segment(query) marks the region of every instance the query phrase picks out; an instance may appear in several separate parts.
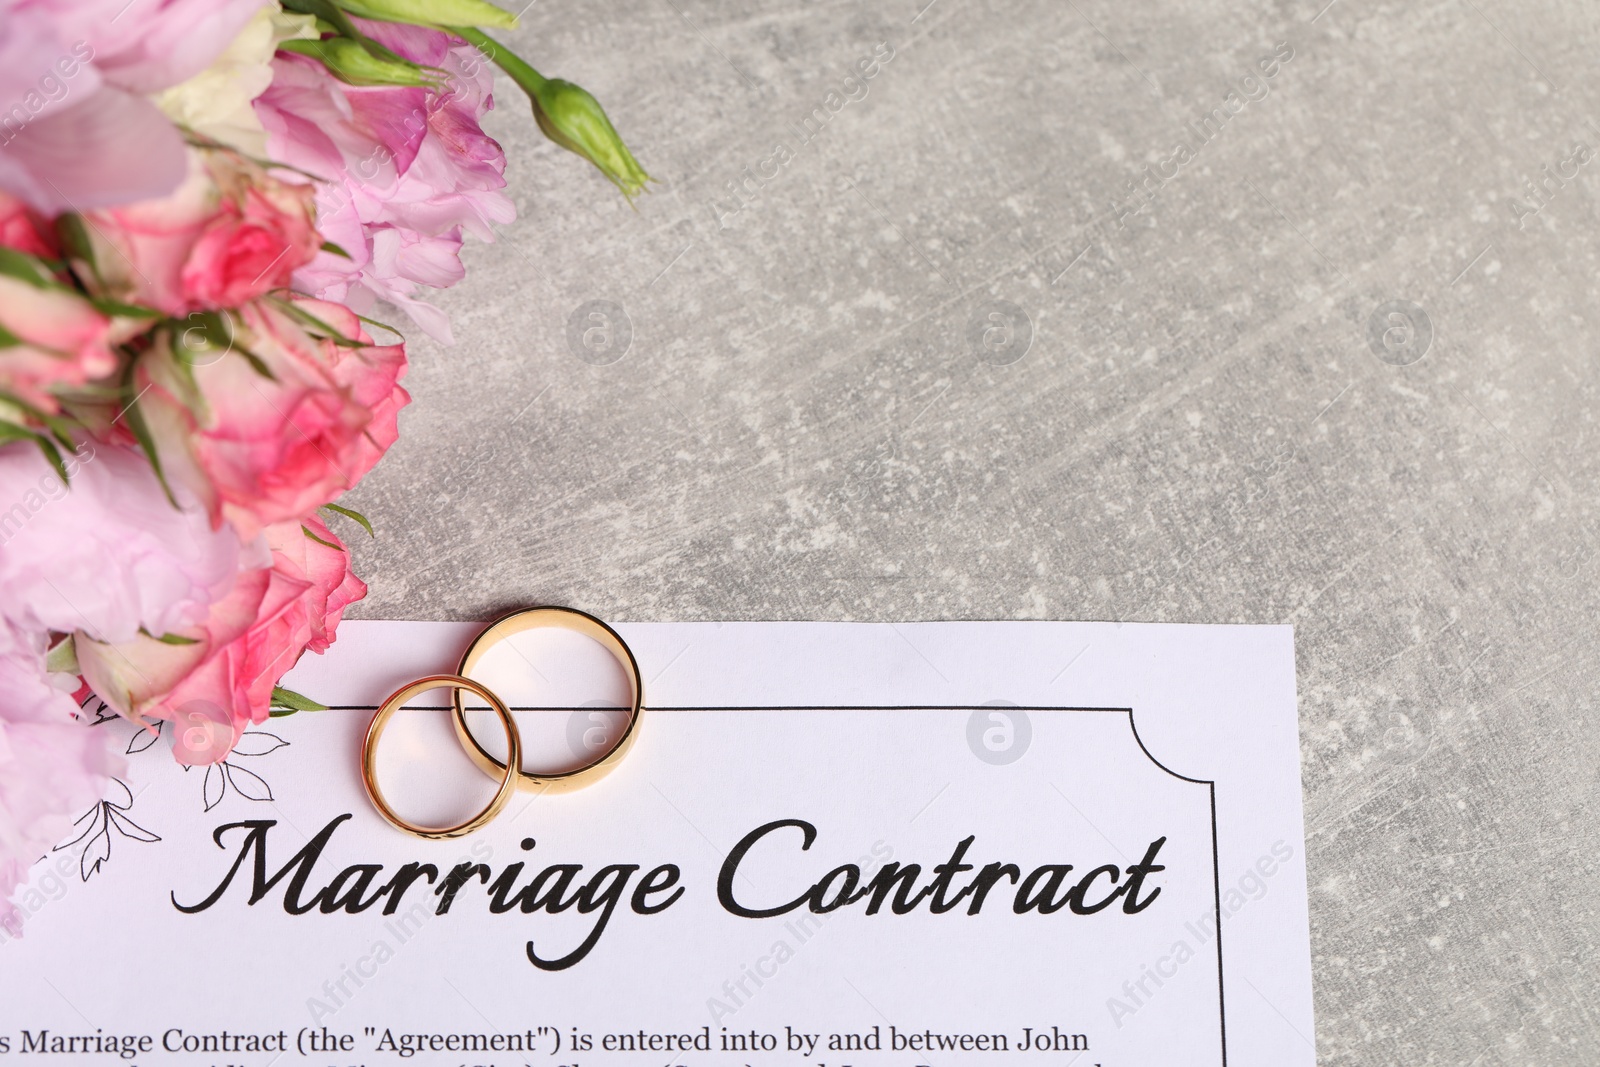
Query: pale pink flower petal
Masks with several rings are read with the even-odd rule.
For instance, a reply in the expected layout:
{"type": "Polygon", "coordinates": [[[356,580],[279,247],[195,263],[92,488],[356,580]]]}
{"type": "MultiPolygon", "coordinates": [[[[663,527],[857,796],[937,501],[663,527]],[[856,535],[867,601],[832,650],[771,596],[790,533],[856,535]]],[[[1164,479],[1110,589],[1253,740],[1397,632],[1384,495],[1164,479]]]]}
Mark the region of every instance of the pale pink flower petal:
{"type": "Polygon", "coordinates": [[[184,81],[210,66],[267,0],[0,0],[0,185],[43,212],[81,211],[164,196],[184,178],[184,144],[179,132],[147,96],[184,81]]]}
{"type": "Polygon", "coordinates": [[[163,196],[177,187],[184,174],[185,147],[179,133],[150,101],[107,86],[70,107],[32,120],[0,148],[0,185],[22,198],[39,211],[54,215],[65,211],[84,211],[110,205],[163,196]]]}
{"type": "Polygon", "coordinates": [[[52,390],[61,387],[76,387],[112,375],[118,363],[111,347],[111,321],[79,293],[62,288],[40,288],[13,277],[0,276],[0,326],[16,340],[0,349],[0,391],[54,414],[60,406],[52,390]]]}
{"type": "Polygon", "coordinates": [[[9,7],[23,12],[43,14],[54,22],[61,40],[85,41],[93,48],[93,63],[108,82],[138,94],[151,94],[184,81],[207,69],[268,0],[28,0],[7,0],[0,4],[0,16],[9,7]]]}
{"type": "Polygon", "coordinates": [[[30,867],[69,835],[74,820],[103,796],[110,776],[121,772],[123,761],[107,747],[105,731],[92,729],[74,717],[78,707],[68,695],[51,685],[45,672],[43,634],[28,634],[0,621],[0,748],[0,924],[15,936],[21,933],[21,916],[9,899],[26,878],[30,867]]]}
{"type": "Polygon", "coordinates": [[[100,640],[129,641],[142,629],[156,635],[179,632],[205,616],[214,600],[228,589],[243,560],[239,541],[230,529],[213,529],[206,514],[178,485],[180,508],[172,506],[142,454],[106,444],[84,445],[68,459],[72,484],[66,488],[34,444],[19,442],[0,447],[0,617],[30,632],[83,630],[100,640]]]}

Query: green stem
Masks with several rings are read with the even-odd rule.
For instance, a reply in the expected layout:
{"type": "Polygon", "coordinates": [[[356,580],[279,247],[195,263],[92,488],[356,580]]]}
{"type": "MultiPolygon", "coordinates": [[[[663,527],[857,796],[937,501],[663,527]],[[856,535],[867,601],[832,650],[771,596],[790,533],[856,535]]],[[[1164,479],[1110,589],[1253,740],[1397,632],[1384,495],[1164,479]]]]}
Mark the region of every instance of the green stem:
{"type": "Polygon", "coordinates": [[[475,27],[449,27],[450,32],[457,34],[475,46],[499,66],[531,97],[543,89],[548,80],[529,64],[475,27]]]}

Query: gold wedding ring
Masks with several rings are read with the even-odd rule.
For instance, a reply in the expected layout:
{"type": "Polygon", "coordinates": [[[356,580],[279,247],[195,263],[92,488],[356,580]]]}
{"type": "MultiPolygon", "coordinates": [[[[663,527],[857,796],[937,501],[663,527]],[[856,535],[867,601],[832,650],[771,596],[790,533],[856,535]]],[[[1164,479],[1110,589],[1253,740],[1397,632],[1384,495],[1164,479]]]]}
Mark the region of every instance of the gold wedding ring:
{"type": "Polygon", "coordinates": [[[475,831],[493,820],[505,806],[516,788],[516,775],[509,769],[520,766],[521,738],[509,709],[499,697],[480,683],[455,675],[434,675],[415,680],[392,693],[377,710],[368,728],[363,748],[361,769],[363,784],[370,800],[384,818],[397,828],[426,839],[447,839],[460,837],[475,831]],[[502,769],[499,788],[486,807],[475,816],[456,826],[428,827],[412,823],[399,816],[388,803],[375,777],[376,742],[391,716],[408,701],[425,692],[442,687],[451,687],[458,716],[460,705],[460,691],[467,690],[488,702],[498,716],[507,733],[508,766],[502,769]]]}
{"type": "Polygon", "coordinates": [[[361,774],[367,795],[382,816],[395,827],[425,839],[446,839],[464,836],[488,824],[498,815],[518,788],[541,793],[559,793],[579,789],[604,776],[620,762],[634,741],[643,704],[643,686],[638,666],[628,646],[610,626],[587,613],[564,607],[539,607],[510,613],[490,625],[467,647],[456,674],[431,675],[411,682],[391,694],[376,711],[367,730],[362,753],[361,774]],[[467,676],[490,647],[513,635],[537,628],[561,628],[587,636],[605,648],[623,669],[631,690],[629,713],[622,734],[610,748],[580,767],[553,774],[529,774],[521,770],[522,744],[519,731],[506,702],[485,686],[467,676]],[[500,786],[484,810],[461,824],[444,827],[421,826],[399,816],[388,803],[375,777],[376,743],[392,714],[417,695],[436,688],[452,689],[452,719],[457,736],[471,760],[500,786]],[[468,691],[487,702],[499,718],[507,736],[507,760],[502,765],[479,742],[468,727],[461,692],[468,691]]]}
{"type": "Polygon", "coordinates": [[[508,752],[508,764],[499,763],[473,736],[467,724],[460,687],[452,692],[453,720],[458,737],[472,761],[492,778],[501,778],[510,766],[517,788],[540,793],[562,793],[582,788],[607,775],[622,759],[637,737],[637,726],[643,706],[643,686],[638,666],[629,647],[611,627],[596,617],[575,609],[546,606],[512,612],[493,623],[474,640],[462,656],[457,673],[465,678],[478,665],[489,648],[514,635],[537,628],[560,628],[581,634],[597,642],[611,654],[626,675],[630,689],[628,716],[621,735],[611,747],[585,764],[564,772],[532,774],[522,771],[518,751],[508,752]]]}

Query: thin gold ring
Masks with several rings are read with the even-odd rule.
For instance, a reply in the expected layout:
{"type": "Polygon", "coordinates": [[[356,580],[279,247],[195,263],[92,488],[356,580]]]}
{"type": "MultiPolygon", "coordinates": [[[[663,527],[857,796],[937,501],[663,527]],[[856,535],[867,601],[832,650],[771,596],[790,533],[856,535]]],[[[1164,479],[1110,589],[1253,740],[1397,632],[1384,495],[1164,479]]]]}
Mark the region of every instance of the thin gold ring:
{"type": "Polygon", "coordinates": [[[484,749],[468,728],[459,687],[452,695],[455,730],[469,757],[491,778],[498,778],[512,768],[519,789],[540,793],[562,793],[582,788],[605,776],[622,760],[637,736],[637,726],[643,707],[643,688],[639,669],[630,648],[610,626],[590,614],[571,608],[547,606],[516,611],[497,620],[475,638],[462,656],[457,674],[466,677],[490,647],[511,636],[532,629],[550,627],[569,630],[589,637],[608,650],[627,676],[631,692],[627,721],[622,734],[611,748],[581,766],[560,773],[532,774],[522,771],[518,752],[508,752],[508,764],[502,764],[484,749]]]}
{"type": "Polygon", "coordinates": [[[484,809],[475,816],[458,825],[445,827],[427,827],[412,823],[399,816],[387,802],[377,781],[375,770],[376,742],[388,720],[406,701],[435,688],[450,687],[459,716],[460,693],[464,688],[490,703],[508,734],[508,768],[520,766],[521,748],[520,734],[508,708],[501,699],[483,685],[468,678],[455,675],[442,674],[421,678],[407,684],[387,698],[375,713],[367,731],[362,754],[362,779],[368,797],[383,817],[397,828],[426,839],[451,839],[469,834],[490,822],[503,810],[516,788],[516,774],[504,767],[500,787],[484,809]]]}

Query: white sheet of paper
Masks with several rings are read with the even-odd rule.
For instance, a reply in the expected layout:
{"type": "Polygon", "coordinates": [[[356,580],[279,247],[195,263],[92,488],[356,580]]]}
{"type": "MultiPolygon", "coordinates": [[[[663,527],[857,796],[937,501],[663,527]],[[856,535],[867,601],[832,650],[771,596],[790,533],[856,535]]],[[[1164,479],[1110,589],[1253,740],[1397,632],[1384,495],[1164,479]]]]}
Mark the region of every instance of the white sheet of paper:
{"type": "MultiPolygon", "coordinates": [[[[305,659],[285,684],[339,709],[272,720],[251,732],[225,767],[181,769],[165,736],[130,756],[126,782],[81,823],[82,837],[37,865],[22,896],[26,935],[0,945],[0,1062],[57,1050],[47,1063],[298,1064],[1005,1064],[1014,1060],[1084,1067],[1306,1067],[1315,1064],[1292,632],[1286,627],[1029,623],[619,625],[646,678],[647,710],[634,749],[608,778],[571,795],[518,795],[490,828],[461,841],[421,841],[382,822],[363,794],[356,763],[370,708],[412,676],[451,671],[476,624],[345,622],[333,651],[305,659]],[[456,864],[479,865],[446,908],[439,890],[456,864]],[[403,891],[378,892],[408,863],[428,865],[403,891]]],[[[618,677],[597,645],[536,635],[485,664],[484,677],[513,704],[568,708],[517,713],[534,751],[524,765],[566,763],[613,730],[618,677]]],[[[381,749],[380,774],[411,817],[464,815],[493,788],[461,755],[440,711],[403,713],[381,749]]],[[[115,719],[100,725],[136,751],[151,740],[115,719]]]]}

